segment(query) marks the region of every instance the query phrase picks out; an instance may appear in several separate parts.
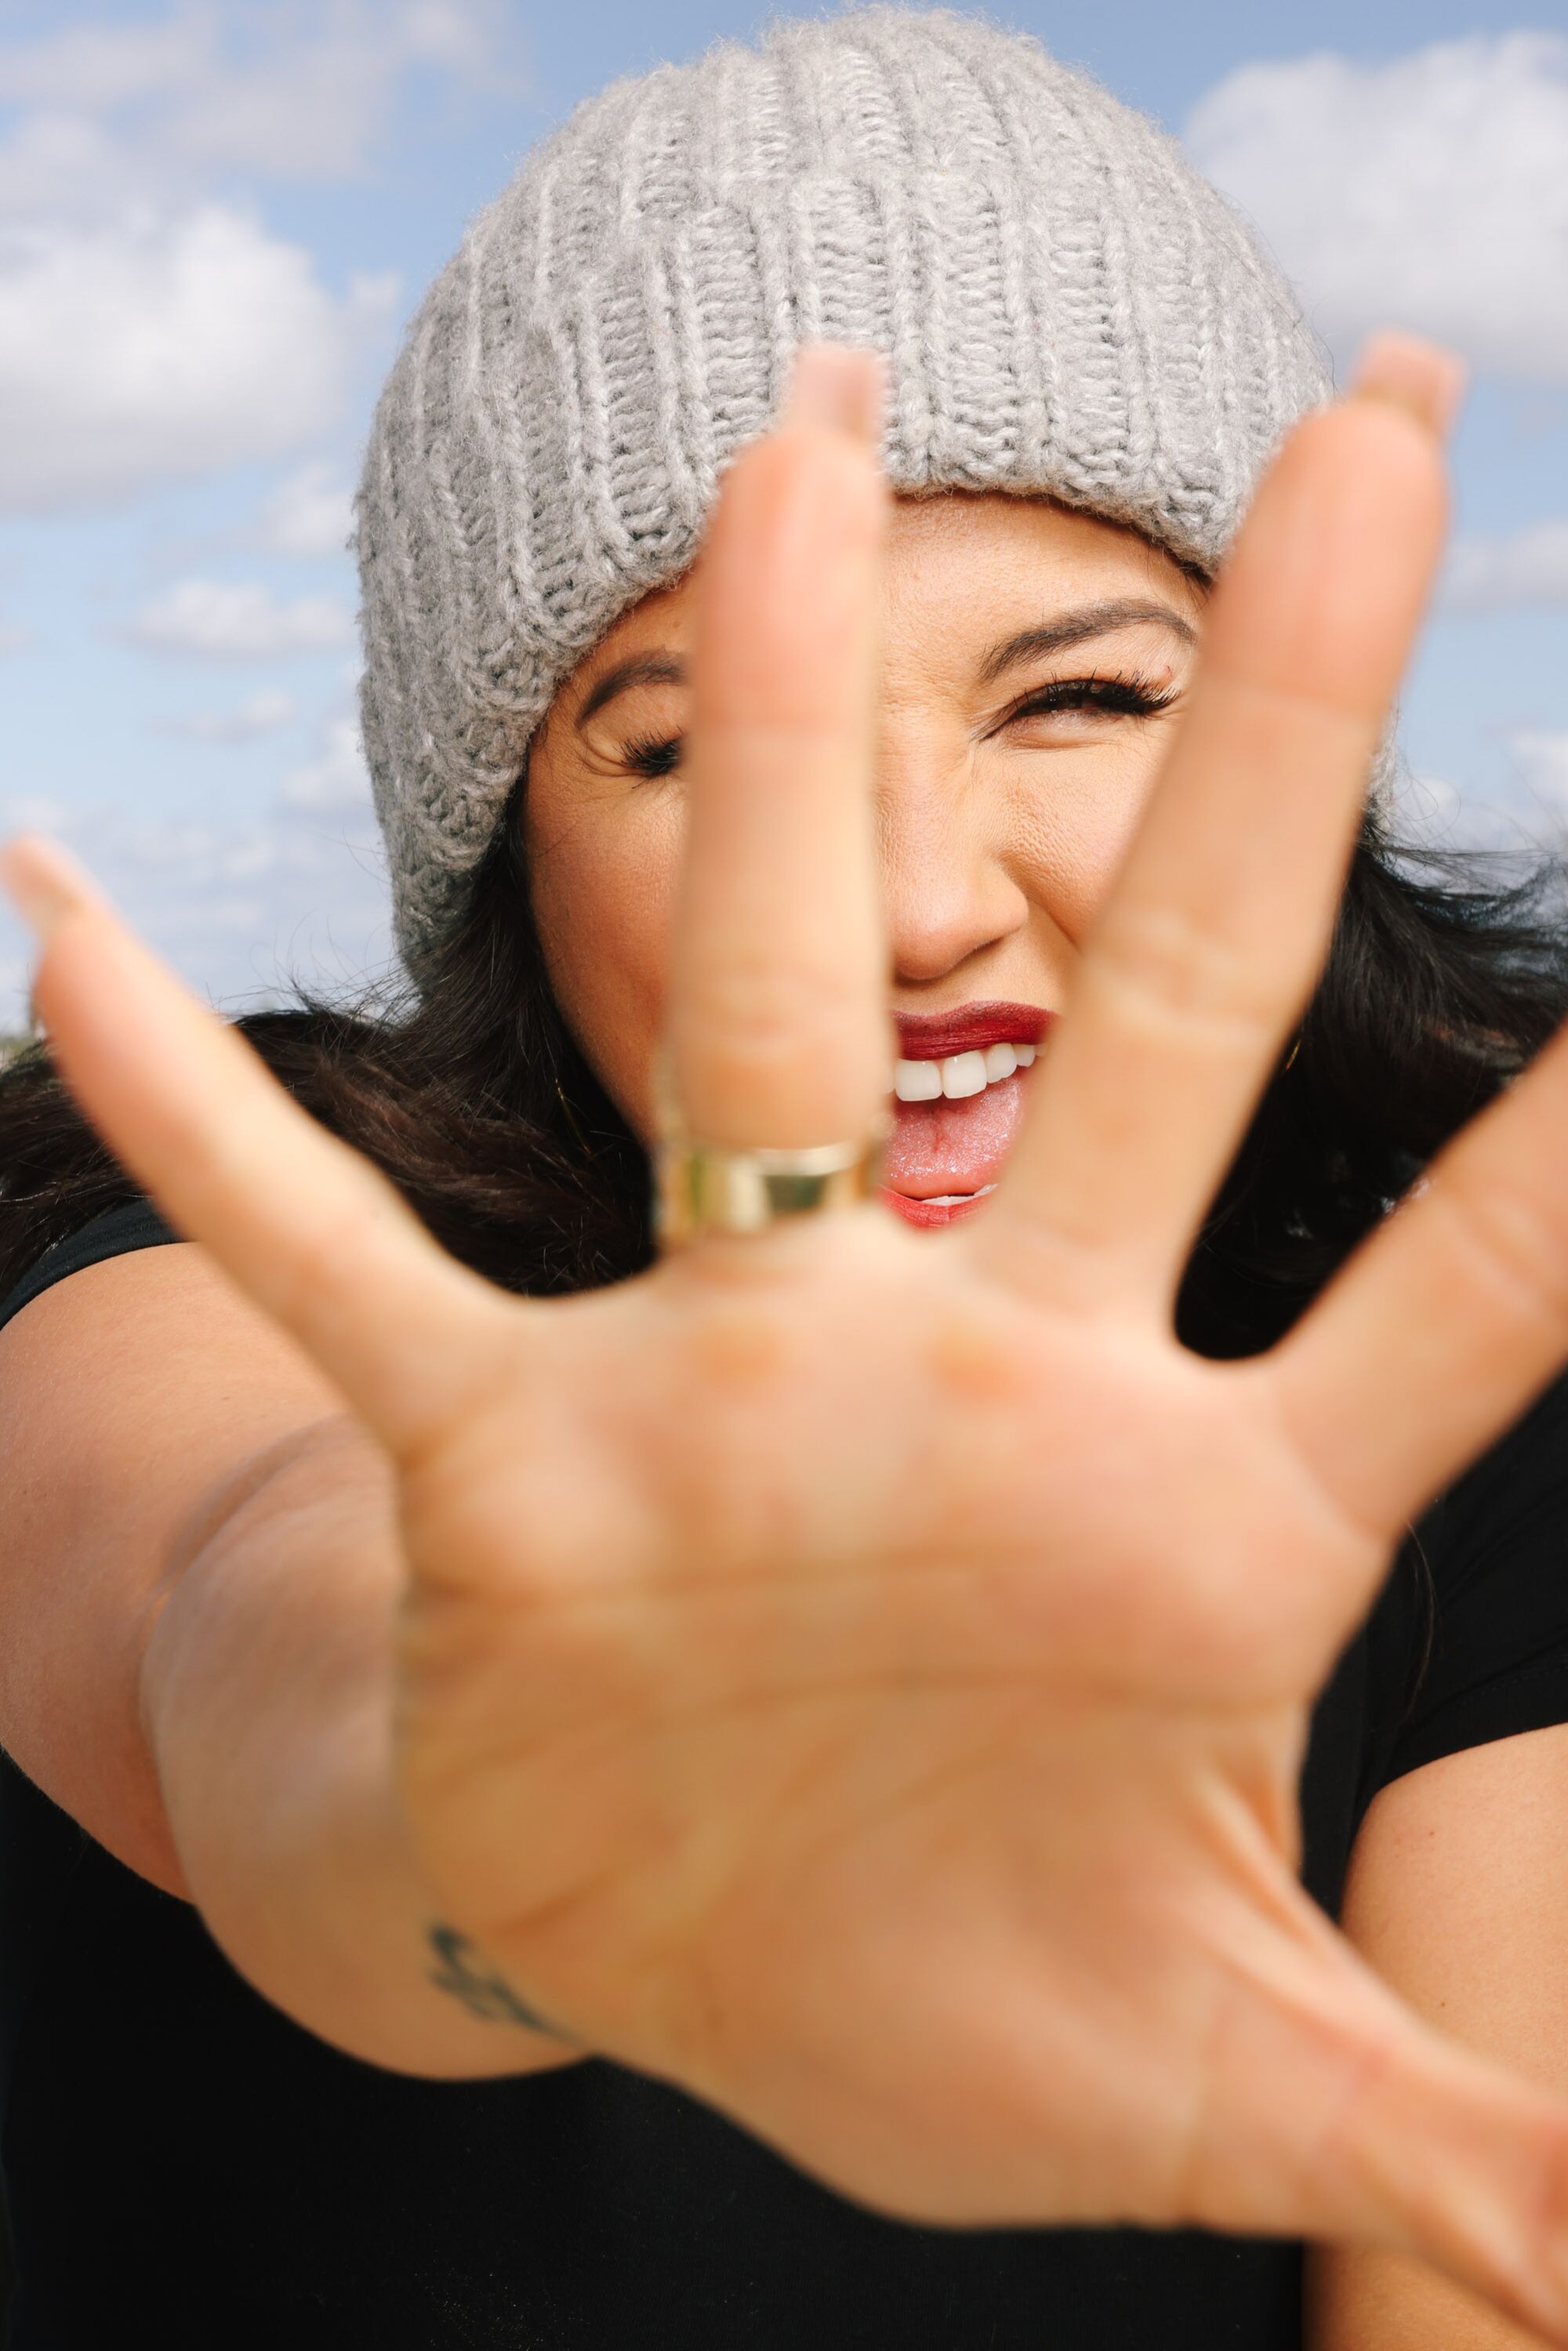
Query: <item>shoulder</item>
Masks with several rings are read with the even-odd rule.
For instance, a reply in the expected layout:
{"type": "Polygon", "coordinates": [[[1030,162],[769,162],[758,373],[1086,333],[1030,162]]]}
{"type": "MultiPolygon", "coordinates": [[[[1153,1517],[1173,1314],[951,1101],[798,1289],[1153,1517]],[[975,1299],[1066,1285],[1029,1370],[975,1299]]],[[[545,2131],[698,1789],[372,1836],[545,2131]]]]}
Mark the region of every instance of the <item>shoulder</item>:
{"type": "Polygon", "coordinates": [[[182,1890],[139,1711],[141,1659],[183,1538],[247,1464],[313,1424],[342,1415],[342,1399],[291,1340],[246,1298],[197,1244],[117,1249],[87,1244],[61,1252],[0,1332],[0,1490],[5,1497],[5,1542],[0,1547],[0,1742],[31,1780],[121,1861],[171,1891],[182,1890]]]}
{"type": "Polygon", "coordinates": [[[0,1330],[27,1304],[69,1275],[111,1258],[152,1247],[181,1242],[182,1238],[144,1195],[138,1194],[97,1214],[54,1240],[22,1271],[9,1290],[0,1296],[0,1330]]]}
{"type": "Polygon", "coordinates": [[[1406,1681],[1406,1695],[1377,1776],[1379,1786],[1448,1753],[1568,1719],[1568,1374],[1554,1378],[1506,1431],[1444,1491],[1412,1529],[1403,1557],[1416,1596],[1422,1650],[1406,1681]]]}

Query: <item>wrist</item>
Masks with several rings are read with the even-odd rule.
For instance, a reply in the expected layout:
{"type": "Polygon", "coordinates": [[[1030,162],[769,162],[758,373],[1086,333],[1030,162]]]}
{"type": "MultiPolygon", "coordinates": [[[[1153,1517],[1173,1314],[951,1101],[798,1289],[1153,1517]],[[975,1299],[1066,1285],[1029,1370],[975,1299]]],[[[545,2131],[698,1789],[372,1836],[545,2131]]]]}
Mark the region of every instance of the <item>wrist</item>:
{"type": "Polygon", "coordinates": [[[508,2008],[497,1970],[477,1953],[461,1949],[415,1855],[398,1798],[393,1770],[393,1629],[404,1576],[391,1469],[364,1437],[307,1448],[291,1457],[204,1541],[164,1605],[145,1650],[142,1711],[172,1840],[191,1896],[217,1944],[246,1980],[297,2022],[349,2053],[392,2070],[447,2079],[496,2075],[559,2064],[582,2053],[544,2029],[516,1996],[508,2008]]]}

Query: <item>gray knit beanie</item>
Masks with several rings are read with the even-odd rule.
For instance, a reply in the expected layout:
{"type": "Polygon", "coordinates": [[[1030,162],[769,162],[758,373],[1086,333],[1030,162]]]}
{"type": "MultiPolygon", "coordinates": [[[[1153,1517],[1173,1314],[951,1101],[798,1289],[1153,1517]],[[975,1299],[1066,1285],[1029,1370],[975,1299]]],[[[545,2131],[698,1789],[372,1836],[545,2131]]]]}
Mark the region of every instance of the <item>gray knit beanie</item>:
{"type": "MultiPolygon", "coordinates": [[[[947,8],[877,5],[771,25],[757,47],[722,39],[694,62],[615,80],[528,153],[510,185],[477,216],[413,318],[374,415],[356,507],[364,646],[362,733],[391,871],[396,936],[415,985],[456,920],[538,722],[565,675],[630,604],[680,575],[696,551],[727,459],[771,423],[799,341],[821,338],[878,347],[889,359],[884,461],[892,486],[1043,493],[1138,529],[1176,557],[1216,569],[1281,433],[1333,392],[1327,360],[1280,273],[1244,223],[1155,125],[1025,37],[947,8]]],[[[1374,782],[1386,786],[1391,737],[1374,782]]]]}

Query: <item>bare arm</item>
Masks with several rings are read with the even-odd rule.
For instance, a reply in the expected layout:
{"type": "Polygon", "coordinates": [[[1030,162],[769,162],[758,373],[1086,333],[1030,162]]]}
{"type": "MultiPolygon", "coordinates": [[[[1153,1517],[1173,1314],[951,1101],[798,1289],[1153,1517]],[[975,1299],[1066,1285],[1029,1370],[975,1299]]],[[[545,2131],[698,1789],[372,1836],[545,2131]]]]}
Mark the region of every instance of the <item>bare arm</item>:
{"type": "Polygon", "coordinates": [[[579,2052],[537,2029],[490,1962],[445,1927],[404,1836],[392,1792],[392,1635],[402,1577],[392,1478],[383,1456],[351,1415],[317,1421],[245,1467],[186,1536],[194,1555],[171,1562],[171,1593],[145,1648],[141,1687],[141,1716],[183,1876],[209,1928],[241,1973],[297,2022],[354,2055],[397,2071],[450,2079],[520,2073],[569,2063],[579,2052]]]}
{"type": "MultiPolygon", "coordinates": [[[[1342,1912],[1344,1930],[1386,1980],[1434,2024],[1552,2091],[1568,2085],[1568,1726],[1511,1736],[1440,1758],[1392,1782],[1373,1802],[1354,1844],[1342,1912]]],[[[1509,2322],[1475,2295],[1423,2262],[1387,2251],[1309,2245],[1306,2345],[1312,2351],[1526,2351],[1542,2339],[1509,2322]]]]}
{"type": "Polygon", "coordinates": [[[203,1248],[182,1242],[78,1270],[29,1303],[0,1333],[0,1741],[36,1783],[126,1866],[199,1910],[236,1968],[288,2014],[329,2041],[389,2068],[459,2078],[559,2064],[570,2052],[510,2021],[507,1993],[477,1954],[428,1940],[439,1922],[397,1834],[388,1769],[389,1648],[402,1571],[384,1458],[304,1352],[236,1290],[203,1248]]]}

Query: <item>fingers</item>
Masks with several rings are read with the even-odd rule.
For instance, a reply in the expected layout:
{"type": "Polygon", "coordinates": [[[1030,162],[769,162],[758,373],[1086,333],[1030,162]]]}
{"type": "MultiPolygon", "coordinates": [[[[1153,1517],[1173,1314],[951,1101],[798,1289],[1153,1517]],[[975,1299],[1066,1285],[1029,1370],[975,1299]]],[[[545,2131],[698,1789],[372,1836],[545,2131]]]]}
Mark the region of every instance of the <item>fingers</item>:
{"type": "MultiPolygon", "coordinates": [[[[1433,1160],[1413,1195],[1375,1229],[1282,1342],[1255,1369],[1273,1392],[1291,1440],[1343,1516],[1379,1539],[1378,1576],[1399,1531],[1456,1475],[1510,1426],[1568,1358],[1568,1030],[1560,1029],[1524,1071],[1433,1160]]],[[[1370,1584],[1343,1595],[1346,1614],[1364,1604],[1370,1584]]]]}
{"type": "Polygon", "coordinates": [[[0,881],[44,943],[33,991],[57,1066],[92,1125],[178,1230],[204,1247],[242,1290],[293,1335],[396,1457],[422,1452],[456,1422],[517,1343],[517,1303],[444,1255],[381,1173],[298,1107],[238,1032],[205,1009],[132,933],[74,862],[37,836],[16,836],[0,852],[0,881]]]}
{"type": "MultiPolygon", "coordinates": [[[[1249,1121],[1270,1065],[1311,991],[1327,947],[1375,754],[1440,551],[1448,507],[1439,441],[1430,423],[1413,413],[1396,372],[1390,396],[1346,400],[1300,424],[1264,479],[1211,604],[1189,708],[1131,848],[1073,974],[1066,1007],[1033,1077],[1029,1113],[997,1198],[975,1228],[974,1247],[1028,1280],[1167,1317],[1195,1233],[1249,1121]]],[[[1454,363],[1433,352],[1426,371],[1434,402],[1453,387],[1454,363]]],[[[1419,381],[1423,346],[1399,343],[1391,356],[1419,381]]]]}
{"type": "Polygon", "coordinates": [[[790,1148],[850,1140],[869,1131],[885,1102],[892,1058],[871,793],[875,703],[877,589],[887,494],[874,457],[881,371],[873,352],[809,346],[782,427],[742,453],[727,472],[699,566],[688,768],[689,834],[676,911],[667,1034],[674,1091],[694,1136],[716,1144],[790,1148]]]}
{"type": "Polygon", "coordinates": [[[1429,2262],[1555,2343],[1568,2346],[1568,2106],[1436,2031],[1390,1990],[1294,1880],[1202,1912],[1219,1987],[1204,2031],[1204,2067],[1168,2190],[1169,2219],[1224,2230],[1389,2249],[1429,2262]]]}
{"type": "Polygon", "coordinates": [[[1369,1973],[1348,2015],[1306,2037],[1282,2070],[1261,2074],[1281,2113],[1289,2116],[1298,2085],[1303,2101],[1290,2126],[1304,2213],[1291,2230],[1322,2240],[1385,2248],[1425,2262],[1485,2298],[1507,2317],[1559,2345],[1568,2345],[1568,2106],[1435,2032],[1415,2016],[1369,1973]],[[1310,2096],[1322,2126],[1301,2148],[1300,2118],[1310,2096]]]}

